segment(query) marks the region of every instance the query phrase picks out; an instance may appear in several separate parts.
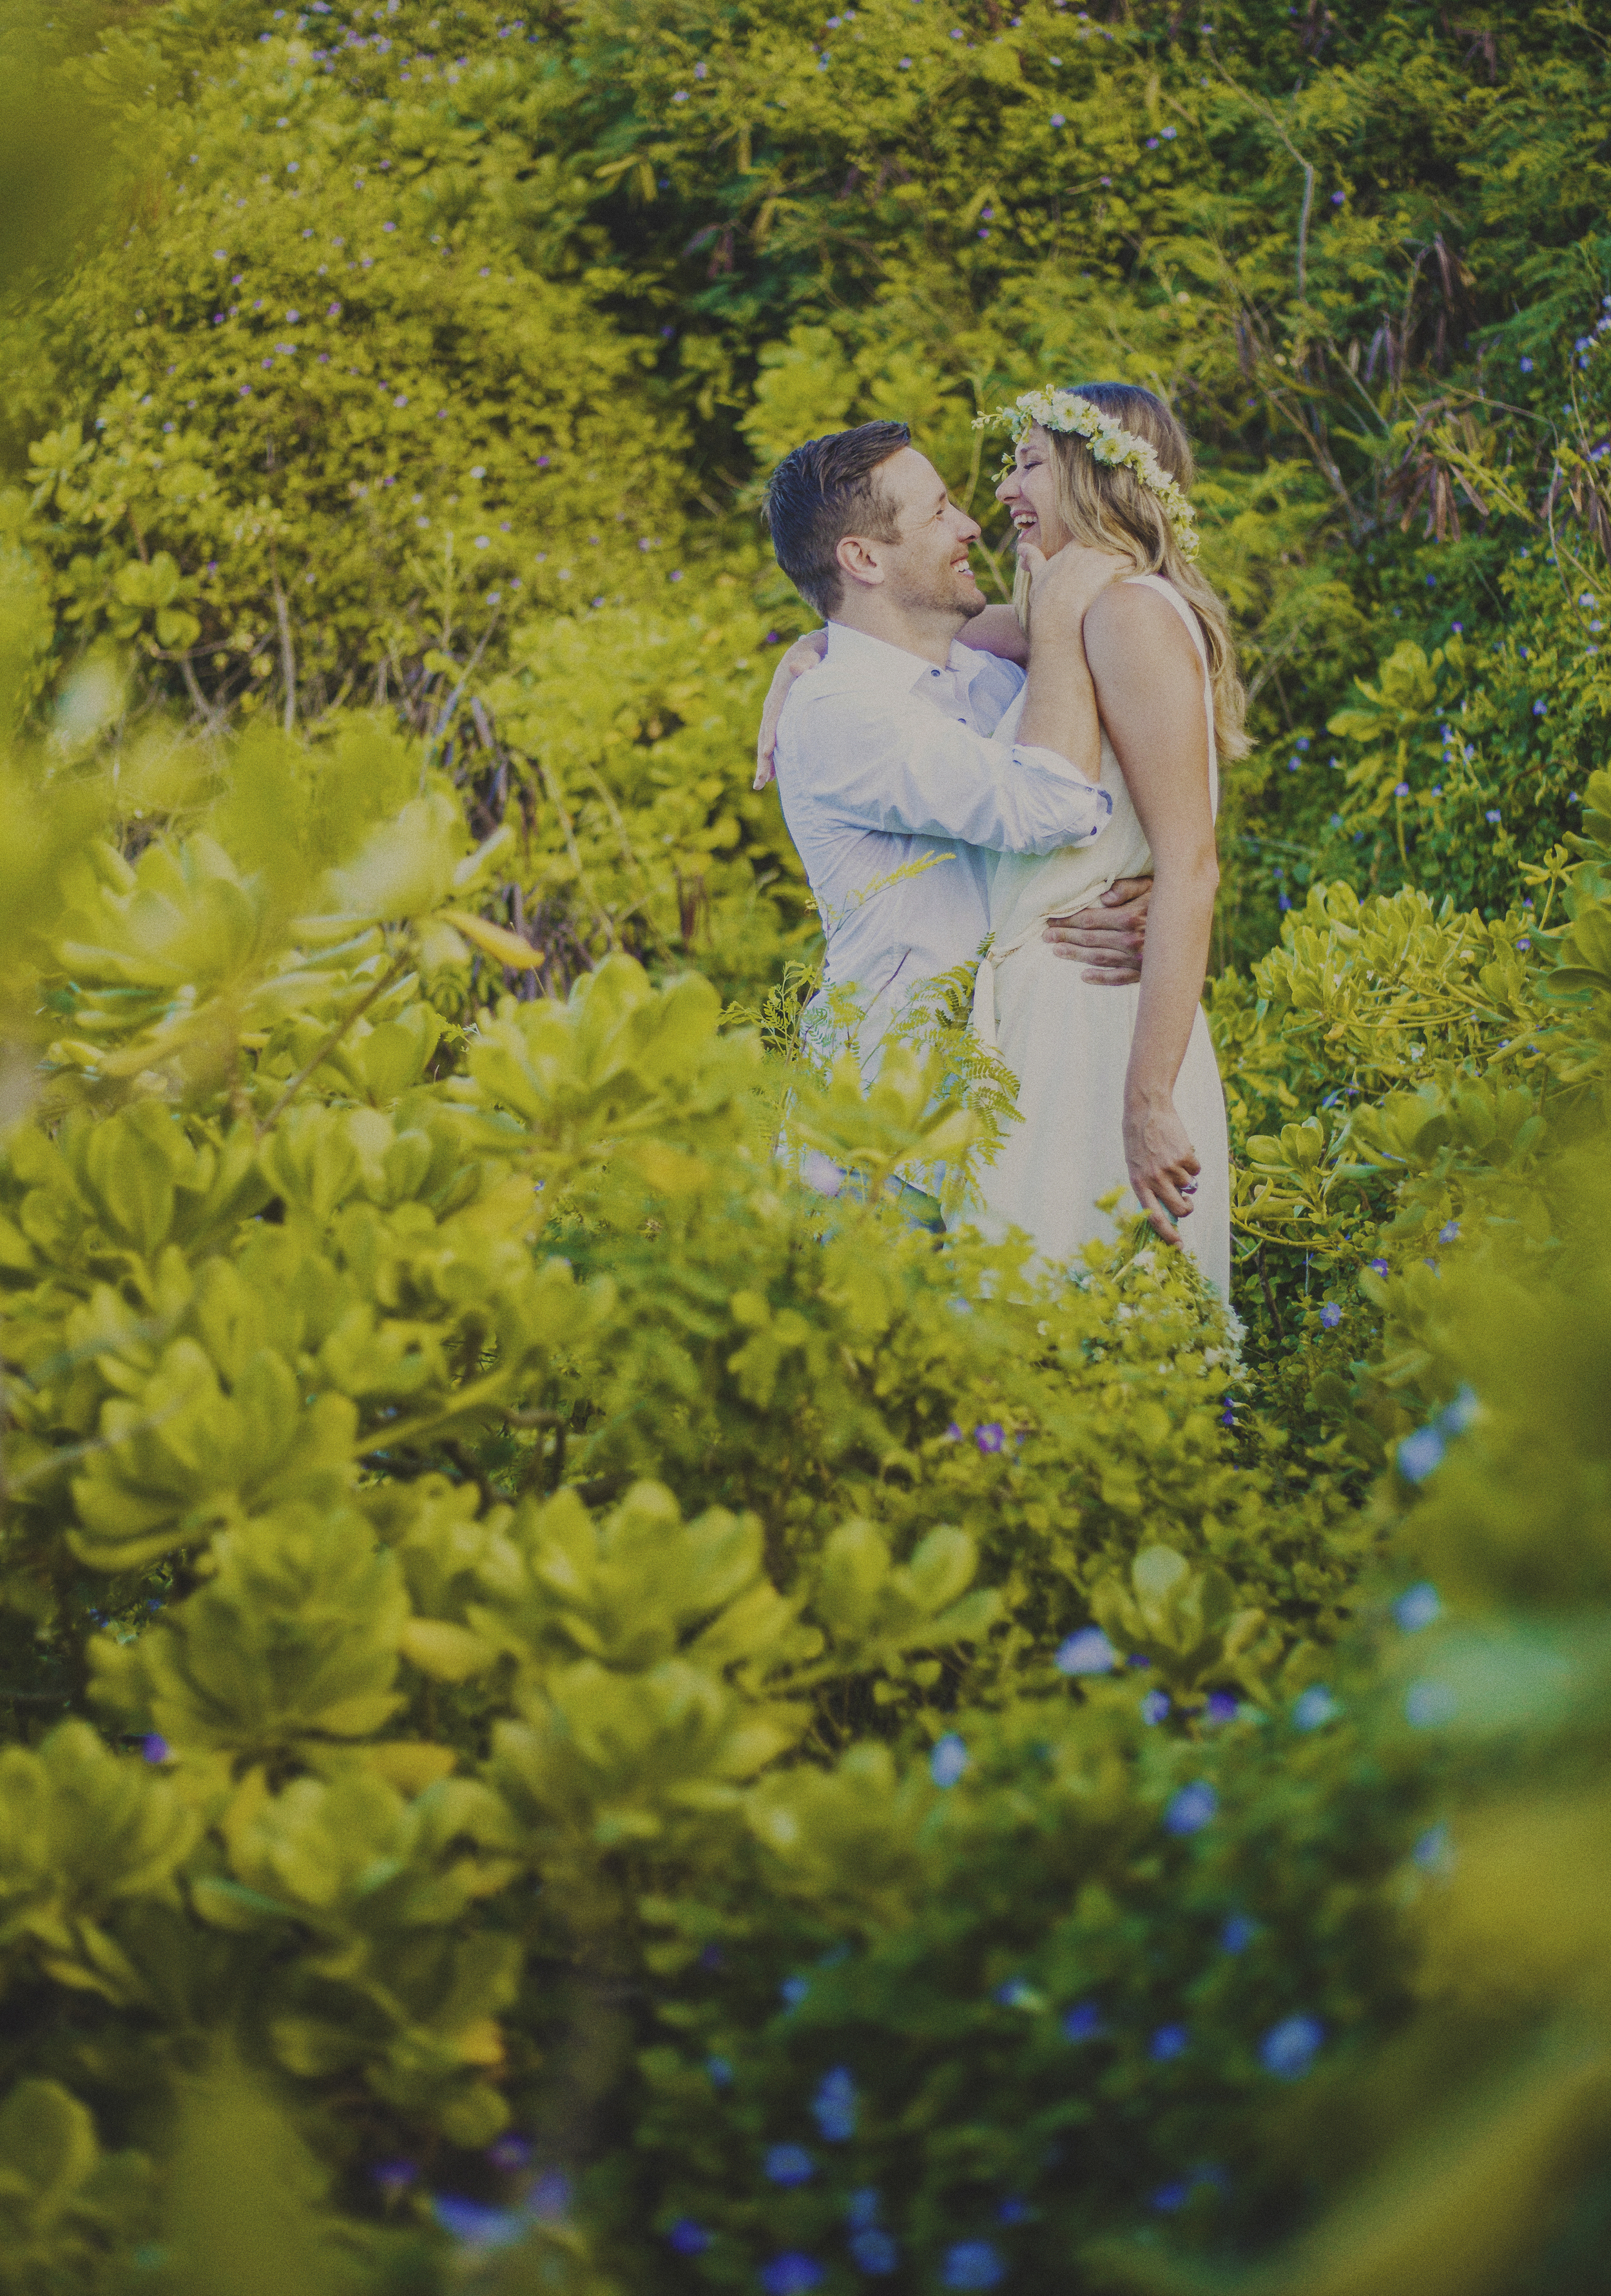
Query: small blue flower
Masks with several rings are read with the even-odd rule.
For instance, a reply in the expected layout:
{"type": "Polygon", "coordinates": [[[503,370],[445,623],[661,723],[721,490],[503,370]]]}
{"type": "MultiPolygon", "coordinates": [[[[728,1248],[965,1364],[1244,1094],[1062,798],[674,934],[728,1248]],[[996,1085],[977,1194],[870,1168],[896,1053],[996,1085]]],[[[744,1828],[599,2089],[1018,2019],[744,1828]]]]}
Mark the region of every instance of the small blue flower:
{"type": "Polygon", "coordinates": [[[1454,1860],[1451,1838],[1446,1825],[1439,1824],[1427,1830],[1415,1841],[1411,1853],[1413,1863],[1423,1871],[1436,1874],[1445,1874],[1452,1870],[1454,1860]]]}
{"type": "Polygon", "coordinates": [[[1395,1622],[1406,1632],[1418,1631],[1435,1622],[1441,1614],[1442,1605],[1435,1588],[1430,1582],[1418,1582],[1396,1600],[1392,1607],[1395,1622]]]}
{"type": "Polygon", "coordinates": [[[1178,2024],[1168,2024],[1157,2029],[1152,2036],[1148,2053],[1156,2062],[1169,2062],[1184,2054],[1190,2045],[1190,2036],[1187,2027],[1178,2024]]]}
{"type": "Polygon", "coordinates": [[[1239,1710],[1239,1701],[1233,1693],[1214,1690],[1208,1694],[1206,1706],[1206,1718],[1212,1724],[1223,1724],[1236,1719],[1239,1710]]]}
{"type": "Polygon", "coordinates": [[[541,2222],[555,2222],[563,2218],[568,2211],[571,2197],[570,2181],[562,2170],[550,2169],[538,2177],[527,2194],[525,2205],[527,2214],[541,2222]]]}
{"type": "Polygon", "coordinates": [[[784,2188],[793,2188],[811,2181],[816,2172],[815,2164],[810,2153],[802,2146],[786,2144],[768,2147],[764,2159],[764,2172],[769,2181],[784,2188]]]}
{"type": "Polygon", "coordinates": [[[1322,1327],[1328,1330],[1335,1330],[1341,1322],[1343,1312],[1341,1306],[1337,1302],[1328,1301],[1321,1308],[1320,1321],[1322,1327]]]}
{"type": "Polygon", "coordinates": [[[1491,824],[1498,824],[1501,822],[1502,816],[1501,812],[1498,809],[1489,808],[1485,814],[1485,819],[1491,824]]]}
{"type": "Polygon", "coordinates": [[[1476,1392],[1468,1383],[1462,1383],[1454,1398],[1440,1415],[1437,1423],[1440,1431],[1447,1437],[1464,1433],[1475,1421],[1479,1408],[1476,1392]]]}
{"type": "Polygon", "coordinates": [[[1151,2197],[1149,2204],[1155,2210],[1165,2213],[1173,2213],[1184,2206],[1189,2196],[1190,2189],[1185,2181],[1179,2180],[1159,2188],[1151,2197]]]}
{"type": "Polygon", "coordinates": [[[1206,1826],[1215,1816],[1218,1808],[1218,1798],[1214,1789],[1205,1782],[1198,1782],[1182,1788],[1173,1796],[1165,1811],[1163,1822],[1165,1831],[1178,1836],[1190,1835],[1206,1826]]]}
{"type": "Polygon", "coordinates": [[[1001,1453],[1005,1446],[1004,1431],[1000,1423],[990,1423],[976,1428],[975,1440],[981,1454],[989,1456],[1001,1453]]]}
{"type": "Polygon", "coordinates": [[[1005,2226],[1010,2226],[1032,2220],[1034,2212],[1027,2202],[1018,2196],[1009,2196],[1001,2202],[996,2212],[997,2221],[1005,2226]]]}
{"type": "Polygon", "coordinates": [[[734,2077],[733,2069],[730,2061],[719,2055],[714,2055],[706,2060],[705,2071],[713,2087],[720,2089],[732,2086],[734,2077]]]}
{"type": "Polygon", "coordinates": [[[1386,1278],[1390,1273],[1389,1262],[1385,1259],[1378,1257],[1371,1259],[1368,1264],[1369,1267],[1379,1276],[1386,1278]]]}
{"type": "Polygon", "coordinates": [[[432,2197],[432,2212],[439,2226],[467,2248],[482,2251],[495,2250],[516,2244],[526,2234],[528,2221],[522,2212],[491,2208],[458,2196],[444,2194],[432,2197]]]}
{"type": "Polygon", "coordinates": [[[1229,1916],[1220,1931],[1219,1943],[1222,1951],[1235,1957],[1244,1952],[1256,1935],[1256,1925],[1247,1917],[1239,1913],[1229,1916]]]}
{"type": "Polygon", "coordinates": [[[961,1430],[958,1423],[953,1422],[947,1427],[941,1439],[949,1442],[960,1442],[962,1439],[961,1430]]]}
{"type": "MultiPolygon", "coordinates": [[[[1523,357],[1518,360],[1519,371],[1525,374],[1533,372],[1534,363],[1531,357],[1523,357]]],[[[1520,555],[1525,558],[1528,554],[1523,551],[1520,555]]]]}
{"type": "Polygon", "coordinates": [[[870,2228],[877,2224],[881,2210],[881,2197],[876,2187],[864,2187],[854,2192],[846,2203],[846,2220],[853,2230],[870,2228]]]}
{"type": "Polygon", "coordinates": [[[1281,2021],[1266,2034],[1259,2047],[1260,2059],[1266,2070],[1282,2079],[1296,2079],[1307,2072],[1325,2038],[1323,2026],[1311,2015],[1298,2014],[1281,2021]]]}
{"type": "Polygon", "coordinates": [[[141,1751],[143,1759],[149,1763],[155,1765],[166,1763],[170,1758],[170,1748],[165,1738],[156,1733],[145,1735],[141,1743],[141,1751]]]}
{"type": "Polygon", "coordinates": [[[1054,113],[1051,117],[1050,124],[1055,128],[1061,128],[1065,124],[1065,116],[1059,113],[1054,113]]]}
{"type": "Polygon", "coordinates": [[[1105,1634],[1099,1628],[1091,1627],[1067,1637],[1056,1652],[1054,1662],[1059,1671],[1069,1677],[1100,1674],[1110,1671],[1118,1665],[1118,1659],[1105,1634]]]}
{"type": "Polygon", "coordinates": [[[779,2255],[763,2268],[759,2276],[765,2296],[810,2296],[810,2292],[820,2285],[825,2276],[823,2267],[814,2259],[798,2251],[788,2251],[779,2255]]]}
{"type": "Polygon", "coordinates": [[[1147,1694],[1141,1702],[1140,1710],[1143,1721],[1150,1726],[1165,1719],[1172,1708],[1169,1694],[1161,1690],[1153,1690],[1147,1694]]]}
{"type": "Polygon", "coordinates": [[[1399,1472],[1408,1482],[1419,1485],[1435,1471],[1444,1456],[1444,1440],[1435,1428],[1427,1427],[1402,1439],[1397,1446],[1396,1458],[1399,1472]]]}
{"type": "Polygon", "coordinates": [[[1337,1716],[1341,1710],[1330,1691],[1325,1685],[1314,1685],[1304,1692],[1296,1702],[1292,1716],[1293,1724],[1297,1729],[1307,1732],[1317,1729],[1337,1716]]]}
{"type": "Polygon", "coordinates": [[[945,2289],[965,2291],[989,2289],[998,2284],[1005,2274],[1005,2263],[994,2247],[988,2243],[977,2241],[959,2243],[947,2250],[942,2264],[941,2284],[945,2289]]]}
{"type": "Polygon", "coordinates": [[[781,1998],[787,2008],[792,2009],[800,2005],[808,1996],[810,1989],[809,1981],[803,1977],[794,1976],[785,1980],[780,1988],[781,1998]]]}
{"type": "Polygon", "coordinates": [[[855,2081],[847,2067],[837,2067],[825,2075],[809,2108],[824,2141],[838,2143],[847,2142],[856,2132],[859,2102],[855,2081]]]}
{"type": "Polygon", "coordinates": [[[1435,1680],[1426,1679],[1412,1684],[1405,1694],[1404,1710],[1406,1719],[1415,1727],[1428,1728],[1440,1726],[1454,1718],[1458,1702],[1453,1693],[1447,1685],[1435,1680]]]}
{"type": "Polygon", "coordinates": [[[416,2164],[405,2159],[395,2159],[377,2164],[370,2172],[372,2182],[382,2191],[390,2194],[397,2194],[408,2189],[417,2181],[420,2173],[416,2164]]]}
{"type": "Polygon", "coordinates": [[[963,1741],[956,1733],[947,1733],[936,1742],[930,1755],[929,1770],[935,1785],[948,1789],[958,1782],[970,1766],[970,1759],[963,1741]]]}
{"type": "Polygon", "coordinates": [[[995,1989],[994,1997],[999,2005],[1010,2008],[1027,2008],[1035,2006],[1040,1997],[1030,1984],[1023,1978],[1015,1978],[1005,1982],[995,1989]]]}
{"type": "Polygon", "coordinates": [[[1460,1232],[1459,1222],[1451,1219],[1438,1231],[1438,1242],[1448,1244],[1458,1239],[1460,1232]]]}
{"type": "Polygon", "coordinates": [[[1408,796],[1411,792],[1410,784],[1406,782],[1402,782],[1395,786],[1394,792],[1395,797],[1402,798],[1408,796]]]}
{"type": "Polygon", "coordinates": [[[1070,2043],[1080,2043],[1100,2037],[1103,2030],[1099,2006],[1093,2000],[1088,2000],[1074,2005],[1065,2013],[1060,2024],[1063,2035],[1070,2043]]]}
{"type": "Polygon", "coordinates": [[[665,2236],[668,2245],[675,2254],[692,2257],[702,2253],[710,2246],[711,2237],[710,2233],[690,2218],[681,2218],[668,2228],[665,2236]]]}
{"type": "Polygon", "coordinates": [[[861,2271],[870,2276],[887,2276],[898,2268],[899,2254],[897,2244],[888,2233],[874,2226],[853,2234],[847,2244],[851,2259],[861,2271]]]}

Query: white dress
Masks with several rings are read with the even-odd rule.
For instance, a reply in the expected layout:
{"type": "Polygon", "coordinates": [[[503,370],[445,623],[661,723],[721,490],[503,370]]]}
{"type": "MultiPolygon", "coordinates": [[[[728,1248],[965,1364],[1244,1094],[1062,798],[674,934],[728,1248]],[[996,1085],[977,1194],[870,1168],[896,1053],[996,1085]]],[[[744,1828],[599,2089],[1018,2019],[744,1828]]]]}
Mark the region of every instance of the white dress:
{"type": "MultiPolygon", "coordinates": [[[[1057,955],[1042,937],[1046,921],[1091,905],[1117,879],[1151,873],[1151,854],[1105,729],[1100,779],[1114,802],[1111,823],[1095,844],[1037,858],[1004,855],[994,865],[991,894],[992,952],[980,967],[974,1002],[974,1025],[1018,1077],[1020,1124],[1011,1129],[995,1165],[983,1175],[983,1228],[998,1237],[1012,1226],[1028,1231],[1045,1260],[1065,1262],[1090,1240],[1109,1241],[1140,1210],[1129,1188],[1123,1140],[1124,1087],[1140,997],[1139,987],[1100,987],[1084,981],[1079,964],[1057,955]],[[1097,1211],[1094,1201],[1120,1186],[1126,1191],[1115,1216],[1097,1211]]],[[[1230,1171],[1224,1101],[1206,1017],[1199,1008],[1173,1092],[1174,1107],[1201,1163],[1192,1214],[1179,1224],[1183,1241],[1227,1306],[1230,1302],[1230,1171]]],[[[1218,788],[1212,689],[1206,642],[1187,600],[1161,575],[1129,577],[1161,594],[1182,617],[1203,665],[1212,806],[1217,814],[1218,788]]],[[[997,729],[996,739],[1015,738],[1022,695],[997,729]]]]}

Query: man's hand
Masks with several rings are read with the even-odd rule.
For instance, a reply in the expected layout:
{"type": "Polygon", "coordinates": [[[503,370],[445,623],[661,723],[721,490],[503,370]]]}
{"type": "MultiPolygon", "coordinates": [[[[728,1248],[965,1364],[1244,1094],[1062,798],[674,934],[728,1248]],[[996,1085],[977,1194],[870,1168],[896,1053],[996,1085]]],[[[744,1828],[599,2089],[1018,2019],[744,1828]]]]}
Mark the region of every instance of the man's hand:
{"type": "Polygon", "coordinates": [[[1068,916],[1050,918],[1043,935],[1059,957],[1087,966],[1081,978],[1095,985],[1130,986],[1140,981],[1148,909],[1153,889],[1152,879],[1118,879],[1100,898],[1100,904],[1068,916]]]}
{"type": "Polygon", "coordinates": [[[1020,545],[1018,562],[1031,577],[1029,606],[1033,639],[1076,637],[1086,610],[1110,583],[1134,570],[1132,560],[1116,554],[1070,543],[1049,559],[1034,545],[1020,545]]]}
{"type": "Polygon", "coordinates": [[[795,679],[822,661],[827,650],[827,631],[823,627],[796,641],[780,660],[765,701],[757,742],[756,774],[752,788],[761,791],[774,779],[777,731],[785,700],[795,679]]]}

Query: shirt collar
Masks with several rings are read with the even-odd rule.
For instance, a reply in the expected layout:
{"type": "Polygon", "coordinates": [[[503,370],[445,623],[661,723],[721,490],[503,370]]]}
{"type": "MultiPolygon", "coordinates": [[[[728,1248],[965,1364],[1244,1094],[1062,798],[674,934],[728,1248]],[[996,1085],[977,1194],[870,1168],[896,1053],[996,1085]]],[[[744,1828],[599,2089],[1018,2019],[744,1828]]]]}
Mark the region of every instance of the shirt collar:
{"type": "MultiPolygon", "coordinates": [[[[882,685],[909,695],[921,690],[936,667],[924,658],[852,627],[830,620],[825,663],[846,684],[882,685]]],[[[965,687],[995,658],[953,640],[947,668],[961,676],[965,687]]]]}

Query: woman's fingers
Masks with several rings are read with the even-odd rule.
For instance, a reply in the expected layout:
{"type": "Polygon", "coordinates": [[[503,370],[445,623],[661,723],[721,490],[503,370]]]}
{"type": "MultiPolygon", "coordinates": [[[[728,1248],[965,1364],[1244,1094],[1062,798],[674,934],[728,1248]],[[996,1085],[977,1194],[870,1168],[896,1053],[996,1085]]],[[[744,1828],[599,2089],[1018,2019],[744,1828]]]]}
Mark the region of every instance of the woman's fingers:
{"type": "Polygon", "coordinates": [[[777,732],[787,695],[796,679],[820,662],[826,653],[826,629],[814,632],[795,642],[780,660],[765,702],[756,748],[756,767],[752,787],[760,791],[774,779],[777,732]]]}
{"type": "Polygon", "coordinates": [[[1139,1185],[1134,1189],[1141,1206],[1154,1231],[1167,1245],[1180,1246],[1182,1239],[1167,1211],[1144,1185],[1139,1185]]]}

